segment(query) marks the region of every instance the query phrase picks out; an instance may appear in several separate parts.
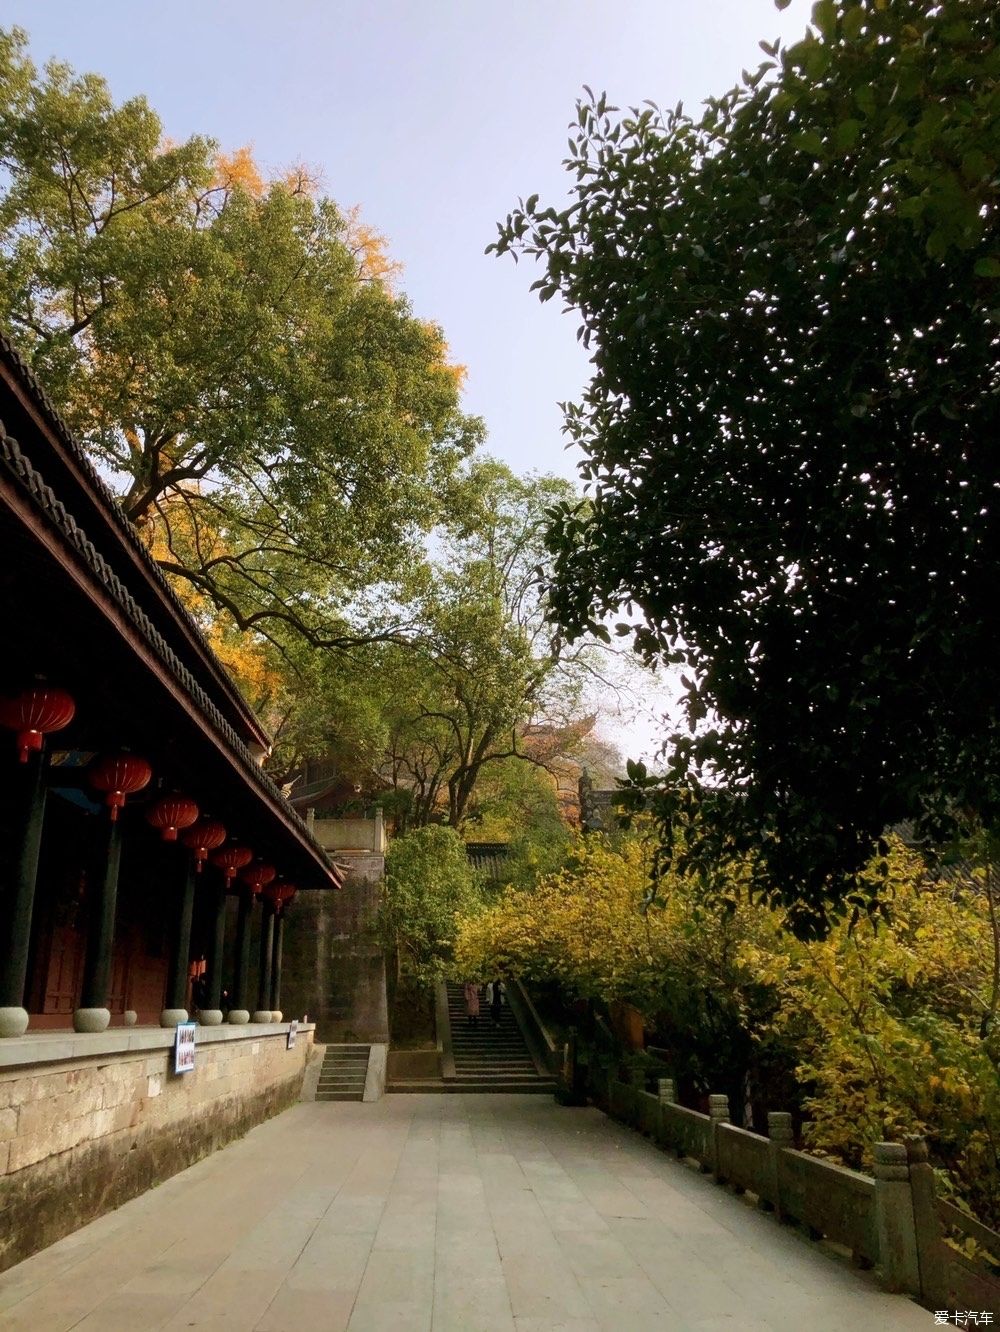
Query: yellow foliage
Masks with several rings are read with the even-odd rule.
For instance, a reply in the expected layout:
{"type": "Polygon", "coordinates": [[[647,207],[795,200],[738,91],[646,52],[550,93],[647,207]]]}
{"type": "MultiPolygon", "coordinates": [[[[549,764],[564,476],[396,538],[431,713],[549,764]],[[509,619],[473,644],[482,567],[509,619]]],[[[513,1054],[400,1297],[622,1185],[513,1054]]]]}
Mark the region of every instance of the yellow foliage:
{"type": "Polygon", "coordinates": [[[345,216],[345,243],[356,259],[358,275],[361,280],[375,282],[390,288],[393,280],[403,271],[401,262],[390,258],[387,252],[388,239],[384,235],[363,221],[359,204],[347,209],[345,216]]]}
{"type": "Polygon", "coordinates": [[[254,198],[261,198],[265,191],[265,182],[255,161],[249,146],[244,146],[229,154],[219,153],[215,159],[213,187],[228,191],[238,187],[254,198]]]}
{"type": "Polygon", "coordinates": [[[467,375],[467,367],[461,365],[448,363],[448,347],[439,326],[428,321],[420,321],[422,326],[432,340],[435,348],[434,357],[437,371],[453,382],[455,388],[458,392],[463,388],[467,375]]]}
{"type": "MultiPolygon", "coordinates": [[[[535,889],[510,889],[484,913],[460,922],[456,953],[462,972],[486,975],[500,971],[555,985],[568,997],[629,1002],[667,1033],[666,1042],[704,1071],[723,1040],[728,1051],[748,1050],[749,1067],[781,1068],[798,1085],[806,1145],[815,1152],[854,1167],[870,1166],[874,1142],[924,1133],[956,1192],[987,1222],[1000,1222],[1000,1128],[999,1033],[981,1035],[991,996],[992,938],[986,894],[980,887],[928,882],[922,861],[896,841],[888,854],[891,920],[840,922],[823,942],[800,942],[782,928],[782,916],[748,902],[738,877],[731,882],[731,902],[704,906],[689,882],[666,876],[657,905],[645,910],[649,854],[641,836],[616,845],[592,835],[577,842],[563,870],[541,878],[535,889]]],[[[716,1062],[713,1077],[735,1071],[716,1062]]]]}

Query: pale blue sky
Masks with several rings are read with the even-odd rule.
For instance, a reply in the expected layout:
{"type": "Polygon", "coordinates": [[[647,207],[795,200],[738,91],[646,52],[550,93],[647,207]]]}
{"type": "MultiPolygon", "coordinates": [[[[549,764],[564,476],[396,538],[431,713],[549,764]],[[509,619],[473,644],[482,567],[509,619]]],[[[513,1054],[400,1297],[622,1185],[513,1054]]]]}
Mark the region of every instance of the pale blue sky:
{"type": "Polygon", "coordinates": [[[575,320],[529,294],[533,265],[483,255],[500,220],[519,196],[537,191],[557,205],[563,197],[567,125],[584,82],[625,106],[649,98],[665,105],[694,104],[725,89],[762,59],[758,39],[800,35],[808,19],[808,0],[796,0],[780,15],[771,0],[521,0],[489,5],[480,0],[287,0],[283,5],[259,0],[170,0],[2,0],[0,23],[26,27],[39,63],[55,54],[79,69],[105,74],[117,99],[144,92],[174,139],[197,131],[217,138],[226,150],[249,143],[264,166],[276,169],[300,160],[320,169],[327,192],[344,205],[360,204],[366,220],[385,233],[404,270],[400,282],[419,315],[441,323],[456,360],[468,367],[466,406],[487,419],[490,450],[520,470],[535,468],[575,475],[571,454],[564,451],[557,401],[576,396],[587,376],[586,360],[575,339],[575,320]]]}

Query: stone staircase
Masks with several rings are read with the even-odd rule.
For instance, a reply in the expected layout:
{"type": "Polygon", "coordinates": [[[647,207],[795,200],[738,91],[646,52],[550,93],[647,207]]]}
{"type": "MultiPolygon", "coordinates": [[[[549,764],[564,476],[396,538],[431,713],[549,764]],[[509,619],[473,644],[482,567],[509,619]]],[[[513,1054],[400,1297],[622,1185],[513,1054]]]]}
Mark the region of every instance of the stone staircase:
{"type": "Polygon", "coordinates": [[[447,984],[448,1013],[455,1072],[453,1077],[444,1077],[445,1090],[464,1092],[523,1092],[552,1093],[555,1089],[554,1080],[539,1073],[520,1028],[509,1005],[505,1003],[501,1011],[500,1027],[494,1029],[489,1009],[485,1003],[485,987],[482,988],[481,1009],[478,1025],[469,1027],[466,1020],[463,987],[459,984],[447,984]]]}
{"type": "Polygon", "coordinates": [[[363,1101],[370,1051],[370,1044],[343,1044],[339,1045],[327,1045],[320,1072],[316,1096],[316,1101],[363,1101]]]}

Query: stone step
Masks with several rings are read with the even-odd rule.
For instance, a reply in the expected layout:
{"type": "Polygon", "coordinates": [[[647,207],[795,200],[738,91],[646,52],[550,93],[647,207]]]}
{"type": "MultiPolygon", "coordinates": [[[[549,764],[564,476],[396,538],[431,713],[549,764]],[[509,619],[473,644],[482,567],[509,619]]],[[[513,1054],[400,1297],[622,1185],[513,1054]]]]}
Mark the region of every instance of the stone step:
{"type": "Polygon", "coordinates": [[[394,1081],[387,1084],[386,1091],[392,1094],[442,1093],[447,1094],[554,1094],[556,1087],[554,1082],[539,1079],[515,1083],[507,1081],[497,1083],[472,1080],[465,1081],[415,1080],[394,1081]]]}
{"type": "Polygon", "coordinates": [[[456,1070],[468,1072],[476,1072],[480,1071],[502,1073],[529,1072],[533,1075],[536,1071],[534,1063],[528,1060],[501,1062],[485,1061],[463,1061],[455,1060],[456,1070]]]}

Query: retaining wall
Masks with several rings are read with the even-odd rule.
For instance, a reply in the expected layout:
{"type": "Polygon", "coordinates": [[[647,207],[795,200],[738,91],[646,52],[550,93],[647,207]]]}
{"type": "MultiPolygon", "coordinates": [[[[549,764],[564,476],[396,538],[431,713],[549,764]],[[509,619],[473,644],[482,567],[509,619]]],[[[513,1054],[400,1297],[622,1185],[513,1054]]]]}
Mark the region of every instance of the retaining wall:
{"type": "Polygon", "coordinates": [[[173,1074],[173,1031],[140,1027],[91,1035],[55,1033],[0,1042],[0,1271],[199,1160],[297,1100],[314,1029],[300,1028],[293,1050],[286,1049],[288,1024],[270,1026],[198,1028],[194,1071],[173,1074]]]}

